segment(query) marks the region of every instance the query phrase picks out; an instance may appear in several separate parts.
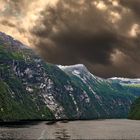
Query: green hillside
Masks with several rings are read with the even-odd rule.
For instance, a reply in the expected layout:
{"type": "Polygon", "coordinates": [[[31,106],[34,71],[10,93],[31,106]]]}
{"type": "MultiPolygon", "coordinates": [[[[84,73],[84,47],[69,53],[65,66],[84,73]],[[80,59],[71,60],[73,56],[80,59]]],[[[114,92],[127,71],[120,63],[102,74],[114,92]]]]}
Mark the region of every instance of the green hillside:
{"type": "Polygon", "coordinates": [[[43,60],[30,49],[27,49],[25,45],[5,34],[0,32],[0,120],[10,120],[33,119],[92,119],[115,118],[127,118],[130,107],[136,96],[118,83],[114,83],[108,80],[97,77],[93,75],[88,71],[84,65],[79,65],[69,66],[68,69],[63,70],[59,67],[55,65],[47,63],[43,60]]]}
{"type": "Polygon", "coordinates": [[[137,98],[133,104],[132,104],[129,114],[128,118],[133,119],[140,120],[140,98],[138,98],[138,100],[137,98]]]}

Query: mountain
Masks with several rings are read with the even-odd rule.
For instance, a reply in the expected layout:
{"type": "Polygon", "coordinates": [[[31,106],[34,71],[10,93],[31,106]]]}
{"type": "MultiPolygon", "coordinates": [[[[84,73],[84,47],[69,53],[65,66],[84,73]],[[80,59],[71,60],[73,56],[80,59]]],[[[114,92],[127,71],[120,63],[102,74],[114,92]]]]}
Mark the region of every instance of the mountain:
{"type": "Polygon", "coordinates": [[[20,42],[5,34],[0,32],[0,119],[3,120],[33,119],[60,119],[64,118],[71,119],[84,119],[107,118],[126,118],[129,112],[130,106],[136,97],[135,95],[127,91],[121,84],[112,82],[111,80],[105,79],[100,78],[91,74],[84,65],[80,64],[71,66],[57,66],[46,62],[39,57],[34,51],[30,49],[20,42]]]}
{"type": "Polygon", "coordinates": [[[137,98],[133,104],[132,104],[128,117],[130,119],[140,120],[140,98],[138,98],[138,100],[137,98]]]}
{"type": "Polygon", "coordinates": [[[138,79],[134,78],[136,79],[126,78],[122,78],[114,77],[109,79],[112,83],[117,84],[118,83],[126,90],[130,93],[132,93],[134,95],[139,97],[140,95],[140,79],[136,78],[138,79]]]}
{"type": "Polygon", "coordinates": [[[46,118],[50,119],[54,118],[54,116],[50,109],[48,108],[43,100],[44,98],[38,94],[38,90],[34,84],[34,81],[33,72],[30,70],[36,67],[36,73],[34,69],[36,76],[40,71],[41,73],[41,69],[37,68],[37,59],[38,61],[40,60],[34,57],[36,56],[33,56],[33,52],[25,47],[25,45],[24,45],[18,41],[14,40],[12,37],[8,36],[3,33],[0,33],[0,119],[3,120],[10,120],[29,119],[33,119],[46,118]]]}
{"type": "Polygon", "coordinates": [[[110,80],[118,82],[123,85],[123,84],[130,85],[136,85],[134,84],[140,85],[140,79],[138,78],[133,79],[129,78],[113,77],[111,78],[110,79],[110,80]]]}
{"type": "MultiPolygon", "coordinates": [[[[83,93],[86,95],[83,97],[82,97],[88,104],[83,105],[86,106],[88,112],[90,109],[90,113],[85,113],[86,115],[89,114],[91,115],[87,117],[94,116],[97,118],[111,118],[118,117],[116,118],[126,117],[130,106],[134,98],[134,96],[126,90],[118,83],[114,84],[112,81],[95,76],[89,72],[85,66],[81,64],[77,64],[79,65],[67,66],[59,66],[71,79],[73,83],[82,89],[83,89],[83,93]]],[[[83,103],[83,101],[80,102],[83,103]]]]}

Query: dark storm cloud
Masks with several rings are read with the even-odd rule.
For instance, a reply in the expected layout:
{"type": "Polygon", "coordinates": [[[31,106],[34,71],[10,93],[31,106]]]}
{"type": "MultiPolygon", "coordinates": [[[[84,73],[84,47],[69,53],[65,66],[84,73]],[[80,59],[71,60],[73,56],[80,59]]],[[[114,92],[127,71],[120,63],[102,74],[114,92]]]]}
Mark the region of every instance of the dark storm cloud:
{"type": "Polygon", "coordinates": [[[92,1],[85,1],[81,4],[77,1],[72,0],[70,1],[61,0],[57,5],[56,8],[46,8],[46,10],[42,12],[41,16],[43,16],[43,18],[39,24],[33,29],[33,34],[39,39],[36,45],[42,51],[45,58],[49,61],[54,63],[69,64],[77,62],[77,63],[83,59],[90,62],[95,63],[109,64],[111,62],[110,55],[114,50],[120,43],[120,39],[116,32],[113,28],[111,24],[106,20],[105,14],[97,9],[94,5],[90,5],[92,1]],[[48,40],[55,46],[51,47],[48,40]]]}
{"type": "Polygon", "coordinates": [[[140,25],[139,21],[140,17],[140,0],[71,0],[58,0],[57,4],[52,6],[48,6],[48,2],[54,2],[54,0],[23,0],[25,1],[17,0],[0,0],[0,6],[5,3],[5,6],[0,14],[0,27],[4,32],[7,28],[8,33],[13,33],[13,30],[15,36],[30,43],[28,45],[35,47],[38,52],[45,58],[47,62],[55,63],[56,64],[67,65],[79,63],[84,63],[93,74],[105,77],[119,76],[123,77],[140,77],[140,25]]]}
{"type": "Polygon", "coordinates": [[[132,10],[133,13],[137,15],[136,16],[135,18],[140,18],[140,1],[138,0],[122,0],[118,1],[121,2],[119,3],[125,7],[130,8],[128,9],[132,10]]]}
{"type": "Polygon", "coordinates": [[[122,4],[113,8],[113,3],[108,1],[104,1],[108,9],[104,12],[103,10],[98,8],[94,3],[97,0],[87,0],[79,1],[72,0],[68,1],[64,0],[60,0],[55,7],[48,7],[42,11],[40,19],[32,31],[32,35],[34,36],[33,42],[39,51],[48,62],[59,64],[68,64],[83,63],[94,73],[104,77],[119,76],[135,77],[140,75],[131,67],[133,66],[138,68],[136,69],[140,69],[139,65],[140,61],[139,41],[138,37],[132,38],[128,35],[128,33],[135,22],[135,18],[132,12],[124,12],[124,8],[128,8],[129,3],[133,3],[131,0],[122,2],[119,3],[122,4]],[[122,19],[116,23],[109,22],[109,12],[119,12],[122,19]],[[120,54],[115,54],[116,51],[120,52],[120,54]],[[125,64],[127,60],[129,63],[125,64]],[[114,56],[114,59],[111,57],[114,56]]]}

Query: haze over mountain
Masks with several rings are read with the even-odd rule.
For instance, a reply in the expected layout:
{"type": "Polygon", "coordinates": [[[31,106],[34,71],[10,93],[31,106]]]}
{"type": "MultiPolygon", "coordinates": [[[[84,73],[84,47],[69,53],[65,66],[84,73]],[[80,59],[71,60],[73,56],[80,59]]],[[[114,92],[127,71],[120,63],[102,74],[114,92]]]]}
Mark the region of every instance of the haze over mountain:
{"type": "Polygon", "coordinates": [[[105,79],[95,76],[89,72],[87,68],[82,64],[64,67],[65,66],[59,66],[48,63],[43,60],[30,49],[28,48],[20,42],[5,34],[0,31],[0,119],[3,120],[31,119],[58,119],[62,118],[73,119],[84,119],[107,118],[127,118],[129,110],[132,103],[139,95],[129,91],[128,86],[124,86],[115,80],[109,79],[105,79]]]}

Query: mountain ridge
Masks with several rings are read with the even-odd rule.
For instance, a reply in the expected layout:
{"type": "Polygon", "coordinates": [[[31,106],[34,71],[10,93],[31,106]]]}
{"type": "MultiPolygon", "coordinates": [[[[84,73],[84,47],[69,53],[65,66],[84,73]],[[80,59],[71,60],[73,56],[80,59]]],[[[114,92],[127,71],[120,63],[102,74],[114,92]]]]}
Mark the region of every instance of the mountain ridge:
{"type": "Polygon", "coordinates": [[[0,82],[1,86],[0,93],[0,119],[6,120],[17,119],[57,119],[86,119],[109,118],[127,118],[130,106],[136,97],[128,92],[118,83],[113,84],[108,80],[95,76],[89,72],[85,66],[80,63],[77,68],[70,66],[62,70],[60,67],[46,62],[37,55],[32,50],[25,47],[18,47],[23,45],[15,40],[11,37],[7,37],[6,34],[0,34],[0,82]],[[24,116],[21,111],[22,109],[24,113],[24,116]]]}

